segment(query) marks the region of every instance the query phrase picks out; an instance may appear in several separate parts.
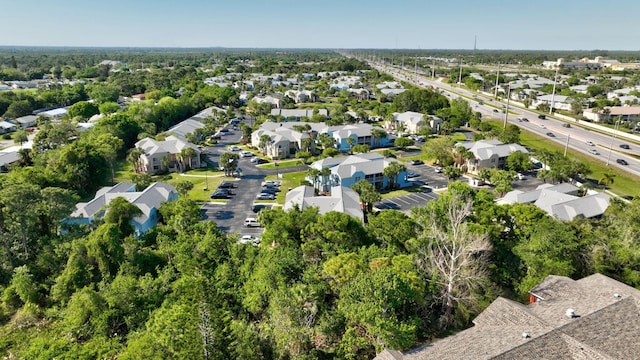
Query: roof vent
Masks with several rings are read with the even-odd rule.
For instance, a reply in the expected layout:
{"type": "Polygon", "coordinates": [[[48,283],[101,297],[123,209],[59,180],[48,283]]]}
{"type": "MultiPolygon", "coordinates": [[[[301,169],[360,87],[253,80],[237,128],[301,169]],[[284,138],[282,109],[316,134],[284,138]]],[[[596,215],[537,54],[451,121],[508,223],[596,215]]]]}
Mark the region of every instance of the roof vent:
{"type": "Polygon", "coordinates": [[[530,337],[530,335],[528,333],[524,332],[522,334],[522,338],[525,339],[531,338],[530,337]]]}
{"type": "Polygon", "coordinates": [[[566,310],[566,313],[565,313],[568,318],[573,318],[577,317],[575,313],[574,309],[569,308],[569,309],[566,310]]]}
{"type": "Polygon", "coordinates": [[[614,297],[619,299],[620,298],[622,297],[621,294],[618,293],[614,293],[613,295],[614,297]]]}

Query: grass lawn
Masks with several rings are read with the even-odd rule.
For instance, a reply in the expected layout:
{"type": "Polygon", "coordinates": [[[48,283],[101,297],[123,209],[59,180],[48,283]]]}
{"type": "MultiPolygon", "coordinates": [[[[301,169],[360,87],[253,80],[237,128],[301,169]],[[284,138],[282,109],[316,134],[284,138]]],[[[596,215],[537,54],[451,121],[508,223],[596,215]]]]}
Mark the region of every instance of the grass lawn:
{"type": "Polygon", "coordinates": [[[306,176],[306,171],[296,172],[282,174],[282,178],[278,178],[276,175],[272,175],[265,177],[265,180],[278,180],[282,182],[281,187],[280,187],[282,191],[278,193],[275,202],[280,204],[284,204],[286,194],[288,190],[300,186],[302,182],[306,176]]]}
{"type": "MultiPolygon", "coordinates": [[[[591,173],[587,175],[587,178],[596,182],[606,173],[611,173],[615,175],[614,182],[607,187],[617,195],[626,196],[640,197],[640,187],[636,184],[640,181],[640,177],[634,175],[621,170],[614,166],[607,167],[605,162],[591,157],[568,148],[567,154],[571,157],[587,163],[591,169],[591,173]]],[[[564,152],[564,146],[541,136],[536,135],[526,131],[522,131],[520,136],[522,145],[534,152],[540,149],[553,151],[564,152]]],[[[612,154],[612,159],[615,159],[615,154],[612,154]]]]}
{"type": "Polygon", "coordinates": [[[404,188],[380,193],[382,199],[385,199],[394,197],[398,196],[407,195],[413,193],[423,192],[425,189],[419,186],[410,186],[412,187],[408,187],[404,188]]]}
{"type": "MultiPolygon", "coordinates": [[[[296,160],[281,161],[277,161],[278,166],[276,167],[278,168],[282,168],[298,166],[300,165],[300,159],[294,159],[296,160]]],[[[275,162],[267,164],[259,165],[260,168],[269,169],[276,169],[275,162]]]]}

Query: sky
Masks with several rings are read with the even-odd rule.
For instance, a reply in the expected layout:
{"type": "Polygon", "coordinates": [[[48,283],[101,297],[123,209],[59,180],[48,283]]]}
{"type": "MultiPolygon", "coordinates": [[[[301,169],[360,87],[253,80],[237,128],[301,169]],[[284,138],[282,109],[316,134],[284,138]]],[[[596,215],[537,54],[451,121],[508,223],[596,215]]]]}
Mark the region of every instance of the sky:
{"type": "Polygon", "coordinates": [[[545,50],[640,50],[640,31],[637,26],[640,4],[638,0],[424,0],[214,0],[54,0],[0,0],[0,46],[157,47],[310,48],[448,49],[473,49],[475,37],[478,49],[545,50]]]}

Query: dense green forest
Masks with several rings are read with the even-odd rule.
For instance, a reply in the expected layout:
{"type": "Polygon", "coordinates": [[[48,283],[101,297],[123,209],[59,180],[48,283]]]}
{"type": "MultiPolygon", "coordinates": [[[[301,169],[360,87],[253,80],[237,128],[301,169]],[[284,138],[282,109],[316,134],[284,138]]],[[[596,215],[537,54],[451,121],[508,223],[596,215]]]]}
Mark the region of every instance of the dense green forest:
{"type": "MultiPolygon", "coordinates": [[[[142,137],[161,137],[167,128],[209,106],[228,107],[230,113],[246,111],[238,103],[237,89],[203,85],[204,77],[238,71],[251,72],[305,72],[367,69],[366,65],[327,51],[188,50],[39,49],[1,48],[0,72],[29,79],[37,73],[87,80],[48,89],[0,92],[0,114],[13,118],[43,107],[69,105],[69,116],[57,124],[41,118],[32,150],[22,152],[19,164],[0,177],[0,356],[18,359],[369,359],[385,348],[408,349],[469,326],[470,320],[499,295],[524,301],[528,290],[551,273],[578,278],[598,271],[635,287],[640,286],[639,240],[640,201],[624,202],[614,199],[603,218],[559,222],[532,205],[497,206],[494,194],[454,181],[440,198],[407,214],[391,209],[368,215],[366,224],[339,212],[320,215],[315,208],[285,212],[279,208],[260,212],[260,222],[266,227],[259,246],[238,243],[237,234],[225,234],[211,221],[203,221],[199,205],[184,195],[161,208],[159,226],[137,239],[128,222],[137,212],[125,203],[113,201],[105,218],[93,226],[60,232],[61,222],[80,200],[91,198],[99,187],[111,183],[114,166],[136,157],[126,153],[142,137]],[[111,71],[96,65],[104,59],[123,61],[128,67],[153,68],[148,71],[111,71]],[[105,115],[93,128],[80,132],[73,121],[99,113],[105,115]],[[120,107],[118,97],[145,92],[147,100],[120,107]]],[[[340,103],[331,112],[353,109],[387,116],[393,111],[411,110],[437,114],[446,120],[445,134],[468,120],[479,137],[498,137],[508,142],[518,138],[519,130],[514,126],[498,132],[473,113],[465,101],[447,99],[433,91],[410,89],[386,104],[355,100],[342,93],[333,93],[340,103]]],[[[551,181],[560,181],[577,172],[586,172],[583,165],[549,153],[541,153],[560,164],[544,175],[551,181]]],[[[446,165],[458,161],[441,150],[452,145],[450,137],[430,139],[423,151],[446,165]]],[[[364,76],[365,80],[389,80],[383,75],[373,71],[364,76]]],[[[142,175],[133,182],[149,183],[142,175]]]]}

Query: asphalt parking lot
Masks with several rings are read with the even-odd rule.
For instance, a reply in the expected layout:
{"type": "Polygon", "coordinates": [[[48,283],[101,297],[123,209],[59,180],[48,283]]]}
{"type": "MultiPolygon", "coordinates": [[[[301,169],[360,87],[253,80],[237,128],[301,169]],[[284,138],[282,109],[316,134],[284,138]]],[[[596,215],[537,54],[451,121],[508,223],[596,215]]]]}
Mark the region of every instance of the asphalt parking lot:
{"type": "Polygon", "coordinates": [[[435,200],[440,196],[436,193],[431,191],[426,191],[424,192],[418,192],[409,194],[386,199],[374,205],[374,208],[378,210],[386,210],[390,209],[397,210],[405,212],[409,212],[411,208],[421,206],[425,206],[428,201],[435,200]]]}
{"type": "Polygon", "coordinates": [[[418,185],[426,185],[434,189],[440,189],[448,187],[448,180],[442,173],[438,173],[435,171],[435,167],[426,164],[418,165],[411,165],[405,162],[404,163],[408,171],[411,171],[419,175],[416,177],[408,179],[418,185]]]}

